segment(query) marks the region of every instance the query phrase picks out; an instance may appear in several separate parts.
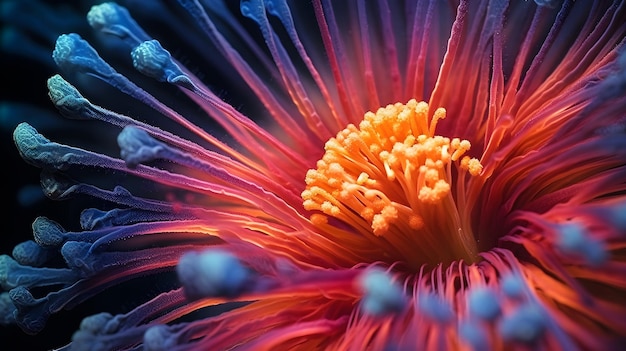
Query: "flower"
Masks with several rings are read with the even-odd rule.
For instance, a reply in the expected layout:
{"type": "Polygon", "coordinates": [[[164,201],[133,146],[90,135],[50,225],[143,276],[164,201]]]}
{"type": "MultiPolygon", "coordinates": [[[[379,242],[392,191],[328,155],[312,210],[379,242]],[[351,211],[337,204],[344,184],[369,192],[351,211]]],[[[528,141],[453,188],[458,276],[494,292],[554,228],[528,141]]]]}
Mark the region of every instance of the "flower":
{"type": "Polygon", "coordinates": [[[35,218],[32,239],[16,246],[11,255],[0,256],[0,308],[3,324],[15,324],[31,335],[43,330],[49,316],[104,294],[113,286],[126,287],[129,298],[121,306],[85,317],[65,349],[212,349],[564,349],[617,349],[626,334],[626,99],[626,2],[480,1],[335,2],[316,0],[309,4],[272,0],[245,0],[240,3],[241,18],[223,1],[179,1],[179,7],[155,1],[148,11],[131,11],[111,2],[92,7],[86,18],[93,29],[107,36],[115,68],[77,33],[59,36],[52,56],[61,72],[48,80],[49,96],[62,115],[71,119],[101,121],[102,133],[116,129],[120,156],[96,142],[80,148],[51,141],[25,122],[15,127],[14,140],[24,160],[42,169],[42,188],[49,198],[61,200],[80,195],[92,197],[101,209],[87,208],[80,214],[80,229],[68,230],[50,218],[35,218]],[[153,34],[130,17],[154,15],[153,34]],[[207,60],[211,77],[204,77],[191,63],[207,60]],[[167,40],[178,29],[185,28],[180,38],[167,40]],[[187,57],[171,48],[199,53],[187,57]]]}

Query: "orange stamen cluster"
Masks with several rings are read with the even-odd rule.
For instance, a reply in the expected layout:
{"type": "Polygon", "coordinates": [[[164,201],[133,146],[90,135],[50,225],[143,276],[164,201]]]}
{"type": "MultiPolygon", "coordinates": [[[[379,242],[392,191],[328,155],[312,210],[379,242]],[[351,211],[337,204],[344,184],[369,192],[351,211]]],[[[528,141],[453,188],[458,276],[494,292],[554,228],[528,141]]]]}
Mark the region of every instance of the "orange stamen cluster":
{"type": "MultiPolygon", "coordinates": [[[[464,155],[471,147],[470,141],[434,135],[437,122],[446,117],[446,110],[440,107],[429,118],[429,107],[428,103],[411,100],[406,104],[398,103],[378,109],[375,113],[367,112],[358,128],[351,124],[326,143],[324,156],[317,162],[317,169],[308,170],[306,177],[306,189],[301,194],[306,210],[320,211],[326,215],[342,220],[362,232],[372,232],[377,236],[384,236],[394,228],[404,231],[416,231],[424,226],[430,206],[439,206],[451,193],[451,164],[456,163],[461,172],[469,172],[473,177],[481,173],[483,167],[478,160],[464,155]]],[[[314,223],[322,220],[318,215],[312,217],[314,223]]]]}

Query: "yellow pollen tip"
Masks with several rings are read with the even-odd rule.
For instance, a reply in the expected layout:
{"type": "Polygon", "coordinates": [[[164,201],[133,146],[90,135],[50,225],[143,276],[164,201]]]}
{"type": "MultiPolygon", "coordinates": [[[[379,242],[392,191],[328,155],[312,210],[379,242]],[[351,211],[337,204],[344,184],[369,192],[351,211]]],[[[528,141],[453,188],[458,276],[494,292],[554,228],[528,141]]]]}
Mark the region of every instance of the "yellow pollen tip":
{"type": "Polygon", "coordinates": [[[317,226],[320,226],[328,223],[328,219],[325,215],[319,214],[315,214],[311,215],[310,219],[313,224],[317,226]]]}
{"type": "MultiPolygon", "coordinates": [[[[412,99],[405,104],[398,103],[379,108],[376,112],[367,112],[358,126],[350,124],[325,144],[325,154],[317,164],[317,169],[310,169],[306,175],[306,188],[301,194],[305,210],[318,211],[341,220],[360,230],[364,229],[378,236],[384,235],[395,228],[402,230],[418,230],[425,226],[423,212],[428,210],[428,206],[436,206],[451,193],[450,169],[454,163],[459,172],[466,172],[473,176],[479,175],[483,167],[478,160],[464,155],[471,147],[470,141],[434,135],[437,122],[446,118],[446,110],[438,107],[429,118],[429,104],[412,99]]],[[[313,214],[310,220],[315,224],[325,224],[327,219],[320,214],[313,214]]]]}

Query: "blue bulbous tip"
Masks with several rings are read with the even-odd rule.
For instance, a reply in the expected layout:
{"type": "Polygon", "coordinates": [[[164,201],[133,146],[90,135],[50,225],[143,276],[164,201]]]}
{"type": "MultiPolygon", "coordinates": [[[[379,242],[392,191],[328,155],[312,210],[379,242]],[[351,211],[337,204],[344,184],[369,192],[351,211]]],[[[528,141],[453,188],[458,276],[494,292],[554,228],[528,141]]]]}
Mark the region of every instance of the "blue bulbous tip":
{"type": "Polygon", "coordinates": [[[76,88],[59,75],[57,74],[47,79],[48,94],[51,100],[62,114],[65,117],[73,119],[89,119],[88,114],[84,113],[90,105],[89,101],[84,98],[76,88]]]}
{"type": "Polygon", "coordinates": [[[145,351],[166,351],[177,345],[176,340],[176,335],[170,332],[168,326],[164,325],[158,325],[150,327],[144,334],[143,341],[143,346],[145,351]]]}
{"type": "Polygon", "coordinates": [[[76,41],[80,38],[77,34],[72,33],[70,34],[65,34],[58,37],[53,52],[53,58],[56,64],[60,67],[62,67],[64,62],[70,59],[73,53],[74,46],[76,41]]]}
{"type": "Polygon", "coordinates": [[[361,277],[360,284],[363,291],[362,306],[363,312],[367,314],[376,316],[403,311],[407,305],[407,299],[401,286],[391,278],[390,274],[378,269],[367,270],[361,277]]]}
{"type": "Polygon", "coordinates": [[[23,265],[35,267],[40,267],[55,255],[56,251],[46,248],[42,247],[32,240],[29,240],[24,242],[17,244],[12,251],[12,255],[17,262],[23,265]]]}
{"type": "Polygon", "coordinates": [[[523,306],[520,306],[514,311],[504,316],[500,322],[498,328],[499,332],[504,340],[526,343],[532,343],[542,336],[546,327],[546,322],[545,317],[539,307],[531,304],[527,304],[523,306]]]}
{"type": "Polygon", "coordinates": [[[25,333],[33,335],[38,333],[43,330],[50,314],[47,304],[48,300],[45,298],[39,299],[35,299],[29,290],[25,287],[21,286],[17,286],[9,291],[9,296],[16,308],[15,316],[16,323],[25,333]]]}
{"type": "Polygon", "coordinates": [[[556,244],[561,251],[567,254],[582,256],[590,266],[599,266],[606,262],[608,258],[608,253],[603,242],[593,238],[582,225],[568,221],[567,223],[561,224],[557,233],[557,239],[556,244]]]}
{"type": "Polygon", "coordinates": [[[569,252],[579,252],[583,250],[587,242],[585,230],[579,225],[575,223],[566,223],[561,225],[558,232],[558,239],[557,243],[559,247],[563,250],[569,252]]]}
{"type": "Polygon", "coordinates": [[[111,314],[106,312],[102,312],[97,314],[86,317],[82,320],[80,326],[80,330],[86,331],[90,332],[94,334],[102,334],[113,333],[118,330],[119,323],[111,314]]]}
{"type": "Polygon", "coordinates": [[[133,126],[127,126],[119,133],[117,140],[119,146],[121,150],[121,156],[125,161],[129,168],[134,168],[143,163],[151,161],[159,157],[160,153],[164,151],[165,145],[152,137],[145,131],[133,126]]]}
{"type": "Polygon", "coordinates": [[[597,267],[601,266],[609,260],[609,254],[606,247],[605,243],[600,241],[594,240],[590,240],[586,246],[583,255],[586,261],[589,265],[593,267],[597,267]]]}
{"type": "Polygon", "coordinates": [[[180,259],[176,268],[179,279],[183,286],[185,294],[189,300],[193,300],[201,298],[222,296],[225,297],[236,297],[246,290],[250,282],[251,277],[248,269],[242,265],[238,258],[227,252],[221,250],[214,249],[201,252],[190,252],[183,255],[180,259]]]}
{"type": "Polygon", "coordinates": [[[80,329],[73,334],[72,339],[71,350],[106,351],[116,349],[122,349],[128,340],[128,337],[121,334],[113,335],[122,329],[120,315],[113,316],[108,313],[105,312],[86,317],[81,322],[80,329]]]}
{"type": "Polygon", "coordinates": [[[501,280],[501,288],[505,295],[510,298],[520,298],[524,296],[525,287],[523,279],[518,275],[514,273],[511,273],[504,276],[501,280]]]}
{"type": "Polygon", "coordinates": [[[179,85],[192,90],[195,88],[191,81],[173,60],[169,52],[165,50],[157,40],[150,40],[143,42],[133,49],[131,54],[133,65],[138,71],[147,76],[155,79],[161,82],[166,82],[179,85]]]}
{"type": "Polygon", "coordinates": [[[35,166],[42,168],[45,164],[45,162],[40,161],[41,155],[39,147],[42,145],[50,144],[50,140],[37,132],[32,126],[25,122],[22,122],[16,126],[13,135],[14,141],[22,158],[27,162],[35,166]]]}
{"type": "Polygon", "coordinates": [[[53,53],[53,58],[58,67],[68,72],[81,72],[101,77],[110,77],[116,74],[115,70],[104,61],[87,41],[83,40],[78,34],[72,33],[58,36],[53,53]]]}
{"type": "Polygon", "coordinates": [[[14,141],[22,158],[30,164],[45,170],[67,170],[74,164],[78,164],[93,163],[97,157],[83,150],[67,146],[52,142],[27,123],[20,123],[15,129],[13,135],[14,141]]]}
{"type": "Polygon", "coordinates": [[[165,70],[171,62],[171,56],[169,52],[163,48],[157,40],[151,40],[142,43],[134,49],[132,50],[131,54],[133,65],[140,72],[161,82],[167,81],[167,78],[165,70]]]}
{"type": "MultiPolygon", "coordinates": [[[[134,47],[142,41],[148,39],[147,35],[130,15],[127,9],[113,2],[104,3],[92,6],[87,15],[87,21],[92,28],[105,34],[113,35],[126,42],[130,47],[134,47]]],[[[149,6],[147,3],[143,6],[149,6]]]]}
{"type": "Polygon", "coordinates": [[[89,24],[93,29],[98,30],[112,26],[117,25],[125,19],[123,18],[128,16],[128,11],[124,8],[113,2],[108,2],[92,6],[87,15],[87,20],[89,24]]]}
{"type": "Polygon", "coordinates": [[[499,298],[492,289],[484,286],[474,288],[468,292],[467,298],[470,312],[475,316],[488,321],[495,319],[499,315],[501,311],[499,298]]]}
{"type": "Polygon", "coordinates": [[[60,247],[65,240],[65,235],[66,231],[60,224],[45,217],[37,217],[34,221],[32,225],[33,233],[35,242],[43,247],[48,247],[53,248],[60,247]]]}

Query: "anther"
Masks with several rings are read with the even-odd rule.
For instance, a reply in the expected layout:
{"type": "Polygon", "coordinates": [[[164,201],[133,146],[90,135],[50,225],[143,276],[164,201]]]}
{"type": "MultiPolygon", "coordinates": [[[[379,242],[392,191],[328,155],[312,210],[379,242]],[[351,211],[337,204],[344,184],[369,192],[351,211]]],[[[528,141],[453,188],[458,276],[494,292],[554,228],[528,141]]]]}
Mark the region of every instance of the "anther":
{"type": "Polygon", "coordinates": [[[235,256],[225,251],[215,249],[202,252],[190,252],[183,255],[180,259],[176,269],[178,277],[182,284],[184,289],[185,295],[191,300],[202,298],[223,296],[228,297],[234,297],[239,295],[245,291],[251,277],[251,273],[241,263],[235,256]]]}
{"type": "Polygon", "coordinates": [[[363,292],[362,307],[364,313],[375,316],[378,316],[401,311],[406,307],[406,297],[400,285],[392,279],[389,274],[379,269],[370,269],[363,273],[359,281],[359,284],[363,292]]]}

